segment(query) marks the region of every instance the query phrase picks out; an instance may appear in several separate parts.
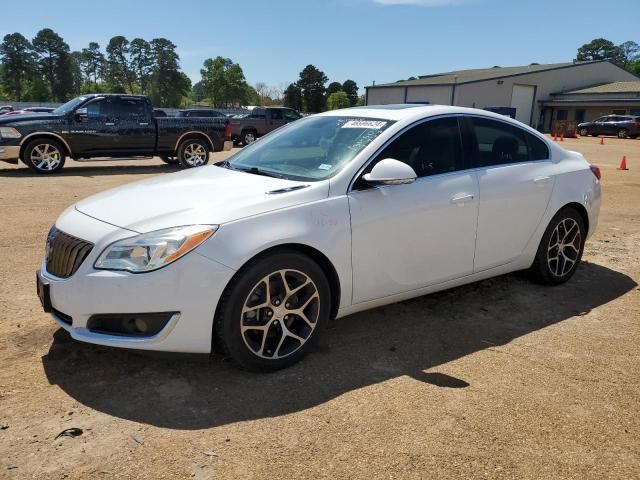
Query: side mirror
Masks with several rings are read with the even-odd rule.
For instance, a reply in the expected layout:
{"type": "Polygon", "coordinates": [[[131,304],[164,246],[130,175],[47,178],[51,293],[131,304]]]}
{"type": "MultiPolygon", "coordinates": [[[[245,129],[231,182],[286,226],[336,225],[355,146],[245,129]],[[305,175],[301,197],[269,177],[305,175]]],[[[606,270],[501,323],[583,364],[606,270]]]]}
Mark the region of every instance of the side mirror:
{"type": "Polygon", "coordinates": [[[412,183],[416,180],[417,176],[413,168],[406,164],[395,159],[389,158],[382,160],[375,165],[370,173],[364,175],[362,179],[371,185],[393,185],[408,184],[412,183]]]}
{"type": "Polygon", "coordinates": [[[75,119],[79,121],[88,118],[88,111],[86,107],[82,107],[75,110],[74,115],[75,119]]]}

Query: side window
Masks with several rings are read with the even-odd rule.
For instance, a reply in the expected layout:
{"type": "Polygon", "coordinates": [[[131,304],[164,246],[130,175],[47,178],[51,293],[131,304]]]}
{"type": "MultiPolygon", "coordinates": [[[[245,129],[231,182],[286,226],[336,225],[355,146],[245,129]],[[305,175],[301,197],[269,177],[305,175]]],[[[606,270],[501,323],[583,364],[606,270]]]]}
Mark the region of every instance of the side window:
{"type": "Polygon", "coordinates": [[[149,117],[149,114],[147,110],[147,104],[139,99],[119,98],[115,103],[115,116],[122,121],[137,121],[149,117]]]}
{"type": "Polygon", "coordinates": [[[277,109],[274,109],[270,110],[271,119],[274,120],[282,120],[284,119],[282,111],[277,109]]]}
{"type": "Polygon", "coordinates": [[[372,164],[373,165],[378,161],[388,158],[392,158],[404,162],[413,168],[419,178],[421,177],[451,172],[465,168],[463,159],[460,132],[457,118],[452,117],[448,118],[438,119],[425,122],[414,127],[397,138],[380,153],[372,164]]]}
{"type": "Polygon", "coordinates": [[[529,151],[527,143],[525,140],[525,132],[518,128],[495,120],[483,118],[472,118],[471,121],[472,128],[476,138],[477,146],[477,154],[478,166],[485,166],[505,164],[529,160],[529,151]]]}
{"type": "Polygon", "coordinates": [[[255,109],[253,109],[255,110],[251,113],[250,118],[255,118],[262,119],[266,118],[266,114],[265,110],[259,109],[261,110],[255,109]]]}
{"type": "Polygon", "coordinates": [[[302,117],[301,116],[298,112],[291,110],[285,110],[285,115],[286,119],[291,121],[300,119],[302,117]]]}
{"type": "Polygon", "coordinates": [[[91,102],[86,105],[88,117],[92,120],[105,120],[109,117],[110,113],[110,102],[106,99],[101,99],[91,102]]]}
{"type": "Polygon", "coordinates": [[[542,140],[535,136],[529,133],[525,132],[525,135],[529,149],[529,154],[530,160],[545,160],[550,158],[549,150],[546,144],[542,140]]]}

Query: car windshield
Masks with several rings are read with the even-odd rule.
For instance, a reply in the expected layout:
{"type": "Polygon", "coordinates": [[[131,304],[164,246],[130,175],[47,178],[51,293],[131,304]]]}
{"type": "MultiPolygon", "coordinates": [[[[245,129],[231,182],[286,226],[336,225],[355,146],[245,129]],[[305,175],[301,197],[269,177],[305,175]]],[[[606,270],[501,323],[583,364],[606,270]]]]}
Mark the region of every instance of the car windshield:
{"type": "Polygon", "coordinates": [[[82,97],[77,97],[58,107],[51,112],[58,115],[63,115],[75,109],[79,105],[87,99],[87,97],[80,96],[82,97]]]}
{"type": "Polygon", "coordinates": [[[295,180],[312,181],[322,180],[336,174],[360,152],[394,122],[389,120],[342,116],[313,116],[290,124],[277,130],[234,155],[227,164],[231,168],[295,180]]]}

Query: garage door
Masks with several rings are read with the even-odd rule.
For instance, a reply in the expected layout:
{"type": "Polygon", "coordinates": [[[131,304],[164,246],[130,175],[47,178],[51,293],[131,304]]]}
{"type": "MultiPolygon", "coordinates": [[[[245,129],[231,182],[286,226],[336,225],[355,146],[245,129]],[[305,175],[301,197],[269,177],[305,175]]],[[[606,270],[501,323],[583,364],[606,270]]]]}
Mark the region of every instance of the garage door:
{"type": "Polygon", "coordinates": [[[515,115],[516,119],[528,125],[530,125],[535,92],[535,86],[527,85],[514,85],[512,93],[511,107],[516,109],[515,115]]]}

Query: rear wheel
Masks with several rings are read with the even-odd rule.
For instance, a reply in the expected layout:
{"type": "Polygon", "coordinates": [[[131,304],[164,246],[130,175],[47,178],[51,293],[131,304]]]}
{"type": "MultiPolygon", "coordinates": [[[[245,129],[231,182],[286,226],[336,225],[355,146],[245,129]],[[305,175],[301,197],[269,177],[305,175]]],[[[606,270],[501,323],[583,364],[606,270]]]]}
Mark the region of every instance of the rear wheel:
{"type": "Polygon", "coordinates": [[[531,276],[536,282],[552,285],[564,283],[571,278],[575,272],[582,257],[586,232],[584,222],[580,214],[573,208],[568,207],[561,210],[553,217],[542,238],[533,264],[530,269],[531,276]]]}
{"type": "Polygon", "coordinates": [[[23,162],[32,170],[41,174],[51,174],[59,172],[63,168],[65,161],[65,153],[61,144],[54,140],[47,138],[43,138],[34,140],[27,145],[23,154],[23,162]]]}
{"type": "Polygon", "coordinates": [[[223,296],[215,322],[215,348],[234,359],[239,365],[250,370],[269,371],[284,368],[300,360],[311,348],[329,319],[331,308],[331,296],[328,282],[321,268],[311,259],[301,254],[291,251],[276,254],[257,260],[239,273],[229,286],[223,296]]]}
{"type": "Polygon", "coordinates": [[[249,131],[244,131],[241,136],[242,142],[245,146],[249,145],[253,143],[257,140],[257,136],[256,132],[252,130],[247,130],[249,131]]]}
{"type": "Polygon", "coordinates": [[[195,138],[184,140],[184,142],[178,147],[178,161],[183,168],[190,168],[199,167],[207,164],[209,159],[209,148],[205,140],[195,138]]]}
{"type": "Polygon", "coordinates": [[[628,137],[629,132],[627,129],[621,128],[623,129],[619,129],[617,133],[618,138],[619,138],[623,139],[628,137]]]}
{"type": "Polygon", "coordinates": [[[584,137],[588,136],[588,129],[583,127],[584,128],[581,128],[579,132],[580,136],[584,136],[584,137]]]}

